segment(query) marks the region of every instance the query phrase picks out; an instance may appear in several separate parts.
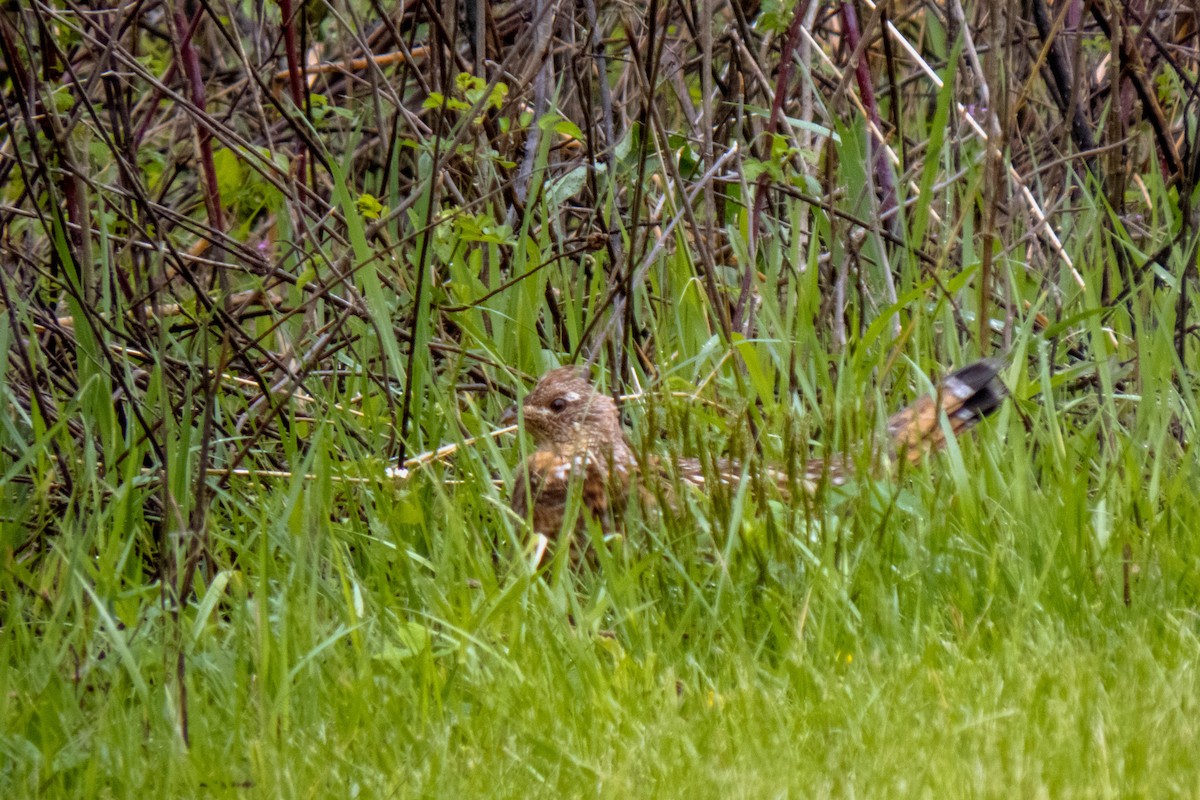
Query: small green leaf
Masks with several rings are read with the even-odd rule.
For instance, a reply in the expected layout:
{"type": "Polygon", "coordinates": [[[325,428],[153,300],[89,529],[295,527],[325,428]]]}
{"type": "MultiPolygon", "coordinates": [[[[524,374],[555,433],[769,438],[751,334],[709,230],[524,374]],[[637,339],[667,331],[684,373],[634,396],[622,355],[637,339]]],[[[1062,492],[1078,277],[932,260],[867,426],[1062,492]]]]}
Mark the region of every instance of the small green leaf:
{"type": "Polygon", "coordinates": [[[488,99],[488,105],[495,109],[499,109],[503,105],[508,93],[508,88],[506,84],[499,82],[493,88],[488,99]]]}
{"type": "Polygon", "coordinates": [[[556,133],[582,141],[584,137],[582,132],[579,127],[569,120],[561,119],[552,127],[556,133]]]}
{"type": "Polygon", "coordinates": [[[386,207],[376,198],[372,194],[364,193],[359,195],[356,202],[356,207],[363,218],[374,220],[379,219],[386,211],[386,207]]]}
{"type": "Polygon", "coordinates": [[[586,181],[587,167],[579,166],[551,182],[546,189],[546,199],[553,206],[557,206],[577,194],[583,187],[586,181]]]}

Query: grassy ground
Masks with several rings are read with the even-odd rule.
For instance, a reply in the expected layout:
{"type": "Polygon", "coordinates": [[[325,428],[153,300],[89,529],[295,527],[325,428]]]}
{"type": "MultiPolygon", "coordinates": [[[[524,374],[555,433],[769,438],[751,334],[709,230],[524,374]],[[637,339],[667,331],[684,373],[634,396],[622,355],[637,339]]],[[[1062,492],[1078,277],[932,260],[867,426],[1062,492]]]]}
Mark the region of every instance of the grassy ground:
{"type": "Polygon", "coordinates": [[[1186,522],[1197,509],[1189,496],[1139,543],[1132,605],[1122,604],[1121,561],[1096,552],[1095,517],[1008,468],[1004,446],[990,430],[967,462],[982,468],[960,491],[915,477],[913,511],[866,531],[852,523],[843,568],[795,543],[795,561],[757,562],[745,541],[724,544],[730,561],[697,560],[657,546],[624,553],[601,572],[576,577],[562,568],[534,579],[514,559],[496,577],[479,530],[440,528],[433,548],[386,532],[393,519],[363,492],[364,521],[330,524],[331,506],[279,490],[254,493],[258,512],[221,528],[244,562],[215,575],[176,631],[187,653],[191,749],[180,744],[168,647],[173,630],[147,590],[114,596],[112,618],[94,606],[88,584],[72,579],[56,603],[13,597],[5,611],[4,699],[6,783],[15,794],[118,796],[134,794],[442,796],[1048,796],[1190,796],[1198,789],[1195,565],[1186,522]]]}
{"type": "MultiPolygon", "coordinates": [[[[1098,425],[1060,437],[1041,404],[1018,399],[955,452],[936,457],[897,481],[862,482],[794,512],[768,497],[697,498],[685,519],[637,522],[605,552],[596,570],[573,571],[562,556],[534,575],[530,548],[506,522],[482,451],[466,452],[454,472],[466,486],[419,476],[399,489],[385,480],[340,484],[347,467],[317,458],[295,466],[321,479],[232,484],[211,530],[214,572],[202,572],[195,598],[175,621],[119,528],[119,510],[62,522],[64,534],[24,592],[9,589],[4,611],[2,707],[7,795],[418,796],[1191,796],[1200,788],[1197,571],[1192,520],[1200,518],[1193,461],[1125,442],[1112,464],[1099,455],[1098,425]],[[185,653],[190,748],[181,743],[176,652],[185,653]]],[[[1007,374],[1018,397],[1029,388],[1019,364],[1007,374]]],[[[1142,425],[1161,426],[1160,411],[1152,407],[1142,425]]]]}
{"type": "MultiPolygon", "coordinates": [[[[1059,144],[1073,128],[1042,80],[1057,51],[1011,43],[986,4],[966,8],[987,70],[967,43],[952,44],[932,8],[898,20],[945,86],[871,37],[872,75],[889,75],[875,119],[904,158],[882,163],[864,121],[844,17],[816,17],[812,49],[787,35],[791,11],[765,2],[749,27],[720,5],[709,38],[686,39],[683,4],[662,9],[663,26],[606,5],[589,19],[580,3],[541,46],[537,25],[504,34],[472,79],[466,37],[443,43],[454,64],[430,57],[451,26],[414,6],[369,32],[431,47],[367,67],[346,62],[313,84],[268,85],[295,20],[197,14],[204,55],[180,44],[187,15],[100,35],[101,15],[20,16],[21,48],[0,25],[5,68],[31,61],[22,83],[5,74],[0,333],[0,797],[1194,797],[1200,795],[1200,467],[1196,459],[1195,170],[1160,148],[1194,139],[1194,40],[1116,77],[1107,33],[1078,20],[1077,80],[1101,153],[1059,144]],[[529,442],[483,436],[543,369],[587,359],[604,388],[634,391],[623,412],[635,447],[660,457],[731,454],[750,463],[740,489],[686,496],[678,515],[636,510],[588,568],[573,568],[563,547],[539,567],[538,546],[507,510],[507,485],[529,442]],[[949,370],[986,354],[1003,357],[1011,401],[949,450],[894,474],[876,463],[885,418],[949,370]],[[867,478],[788,503],[755,480],[759,467],[847,451],[867,478]],[[391,477],[389,465],[449,443],[458,449],[391,477]],[[1154,98],[1120,87],[1142,71],[1153,75],[1154,98]],[[657,84],[639,72],[646,52],[666,62],[657,84]],[[1001,135],[987,145],[965,121],[971,112],[1001,135]],[[990,79],[994,106],[959,109],[990,79]],[[767,122],[776,81],[788,116],[767,122]],[[699,71],[714,49],[720,68],[718,85],[699,71]],[[886,212],[882,182],[890,174],[899,204],[886,212]],[[1111,88],[1145,115],[1105,103],[1111,88]]],[[[357,4],[328,3],[305,25],[332,60],[365,42],[357,4]]],[[[1157,19],[1159,42],[1188,31],[1157,19]]]]}

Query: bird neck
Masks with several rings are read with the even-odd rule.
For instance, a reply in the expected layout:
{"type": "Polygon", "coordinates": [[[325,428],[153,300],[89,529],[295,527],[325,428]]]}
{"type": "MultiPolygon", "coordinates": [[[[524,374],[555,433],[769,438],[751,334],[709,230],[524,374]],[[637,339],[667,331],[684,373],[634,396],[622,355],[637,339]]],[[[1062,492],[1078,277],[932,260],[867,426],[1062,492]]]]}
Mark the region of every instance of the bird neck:
{"type": "Polygon", "coordinates": [[[620,425],[607,425],[585,424],[576,429],[574,439],[555,448],[563,455],[569,457],[584,455],[599,462],[631,463],[636,460],[632,449],[620,425]]]}

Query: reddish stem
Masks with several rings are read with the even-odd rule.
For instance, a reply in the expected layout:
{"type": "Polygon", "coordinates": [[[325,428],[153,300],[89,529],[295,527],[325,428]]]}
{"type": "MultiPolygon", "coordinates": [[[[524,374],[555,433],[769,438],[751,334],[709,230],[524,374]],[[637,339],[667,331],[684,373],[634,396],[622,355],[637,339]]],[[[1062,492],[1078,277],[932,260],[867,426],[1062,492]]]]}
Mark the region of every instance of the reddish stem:
{"type": "Polygon", "coordinates": [[[217,231],[224,232],[223,214],[211,142],[213,133],[204,119],[206,106],[204,84],[198,55],[193,44],[194,34],[198,26],[200,11],[190,23],[182,11],[176,14],[177,29],[184,33],[179,46],[179,59],[192,102],[198,110],[196,121],[199,156],[204,178],[204,197],[210,224],[217,231]]]}
{"type": "MultiPolygon", "coordinates": [[[[880,193],[880,213],[885,213],[893,209],[897,201],[897,194],[891,171],[887,163],[885,144],[878,135],[873,135],[874,147],[873,162],[876,184],[880,193]]],[[[875,98],[865,47],[859,54],[858,62],[855,67],[856,80],[865,109],[875,131],[882,131],[882,123],[875,98]]],[[[852,52],[857,50],[861,39],[855,7],[852,2],[842,2],[841,9],[846,43],[852,52]]]]}

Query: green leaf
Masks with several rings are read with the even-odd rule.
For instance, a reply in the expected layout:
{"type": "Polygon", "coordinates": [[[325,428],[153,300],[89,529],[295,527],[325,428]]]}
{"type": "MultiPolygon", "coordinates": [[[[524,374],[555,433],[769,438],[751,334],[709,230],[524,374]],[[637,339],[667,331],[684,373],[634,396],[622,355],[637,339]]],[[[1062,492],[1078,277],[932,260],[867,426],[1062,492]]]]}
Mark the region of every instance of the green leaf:
{"type": "Polygon", "coordinates": [[[243,167],[240,160],[235,152],[227,148],[218,148],[213,153],[213,162],[216,174],[218,191],[223,198],[231,198],[239,192],[243,185],[243,167]]]}
{"type": "Polygon", "coordinates": [[[488,99],[488,105],[497,110],[502,107],[508,93],[508,88],[506,84],[502,82],[498,82],[493,88],[488,99]]]}
{"type": "Polygon", "coordinates": [[[579,127],[569,120],[563,119],[555,124],[553,130],[560,135],[582,141],[584,137],[582,132],[579,127]]]}
{"type": "Polygon", "coordinates": [[[757,352],[754,341],[748,340],[740,333],[732,332],[732,343],[734,348],[740,356],[745,366],[754,390],[767,408],[773,408],[775,404],[773,386],[773,382],[769,379],[757,352]]]}
{"type": "Polygon", "coordinates": [[[546,187],[546,199],[552,206],[556,206],[566,201],[580,192],[585,184],[587,177],[587,167],[581,165],[554,180],[546,187]]]}
{"type": "Polygon", "coordinates": [[[356,208],[364,219],[377,220],[386,212],[386,208],[377,198],[367,193],[360,194],[356,202],[356,208]]]}

